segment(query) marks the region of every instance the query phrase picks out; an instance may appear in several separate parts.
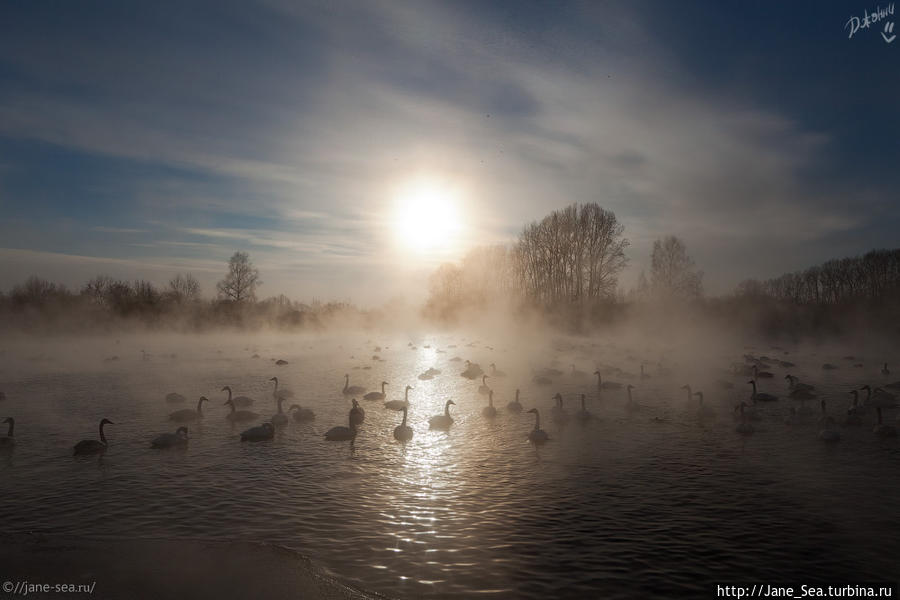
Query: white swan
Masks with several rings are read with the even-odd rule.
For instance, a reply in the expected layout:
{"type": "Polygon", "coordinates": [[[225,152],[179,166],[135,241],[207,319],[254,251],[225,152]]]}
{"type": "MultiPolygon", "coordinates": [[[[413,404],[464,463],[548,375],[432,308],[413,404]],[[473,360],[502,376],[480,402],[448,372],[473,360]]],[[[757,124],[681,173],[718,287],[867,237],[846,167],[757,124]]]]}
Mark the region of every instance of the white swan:
{"type": "Polygon", "coordinates": [[[350,409],[349,416],[351,422],[357,425],[361,424],[365,419],[365,410],[361,407],[356,399],[352,399],[352,408],[350,409]]]}
{"type": "Polygon", "coordinates": [[[401,424],[394,428],[393,433],[394,438],[401,442],[407,442],[413,438],[413,429],[407,425],[407,421],[408,407],[404,406],[402,410],[403,414],[401,424]]]}
{"type": "Polygon", "coordinates": [[[225,417],[232,422],[242,422],[254,420],[260,417],[258,414],[251,411],[242,410],[240,411],[236,410],[233,400],[229,399],[223,404],[231,407],[231,412],[225,417]]]}
{"type": "Polygon", "coordinates": [[[490,366],[491,370],[491,376],[497,378],[499,378],[506,377],[506,373],[504,371],[497,369],[495,364],[491,362],[490,366]]]}
{"type": "Polygon", "coordinates": [[[897,437],[897,430],[894,426],[883,424],[882,419],[882,407],[876,407],[877,417],[877,423],[874,427],[872,432],[881,437],[897,437]]]}
{"type": "Polygon", "coordinates": [[[181,426],[173,433],[163,433],[159,435],[151,441],[151,448],[158,449],[163,449],[187,445],[188,439],[188,427],[181,426]]]}
{"type": "Polygon", "coordinates": [[[293,415],[293,419],[297,422],[303,422],[310,421],[315,419],[315,415],[312,410],[307,408],[303,408],[297,404],[292,404],[289,409],[289,413],[292,411],[297,411],[292,413],[293,415]]]}
{"type": "Polygon", "coordinates": [[[197,420],[202,418],[202,403],[209,400],[205,396],[201,396],[198,402],[196,410],[190,409],[184,409],[171,413],[168,418],[172,421],[181,422],[188,422],[197,420]]]}
{"type": "Polygon", "coordinates": [[[9,426],[6,436],[0,436],[0,448],[10,448],[15,445],[14,430],[15,420],[11,417],[7,417],[3,422],[4,424],[8,422],[9,426]]]}
{"type": "Polygon", "coordinates": [[[269,381],[274,381],[275,385],[275,388],[273,392],[273,397],[277,399],[280,398],[284,400],[288,400],[294,397],[294,394],[291,390],[283,388],[279,389],[279,381],[277,376],[273,376],[269,381]]]}
{"type": "Polygon", "coordinates": [[[621,389],[622,384],[617,382],[611,381],[603,381],[599,369],[593,373],[598,376],[598,390],[607,389],[621,389]]]}
{"type": "Polygon", "coordinates": [[[691,386],[689,384],[685,384],[679,389],[686,390],[687,392],[687,400],[688,404],[692,403],[693,399],[693,394],[691,386]]]}
{"type": "Polygon", "coordinates": [[[353,420],[352,415],[348,415],[349,427],[337,426],[332,428],[324,434],[325,439],[329,441],[343,441],[352,440],[356,437],[357,433],[356,425],[353,420]]]}
{"type": "Polygon", "coordinates": [[[569,417],[563,406],[563,396],[558,392],[552,399],[556,401],[556,405],[551,408],[551,418],[558,423],[563,423],[568,421],[569,417]]]}
{"type": "Polygon", "coordinates": [[[272,423],[266,422],[261,425],[250,428],[244,431],[240,435],[240,442],[248,441],[252,442],[269,440],[273,439],[275,430],[272,423]]]}
{"type": "Polygon", "coordinates": [[[814,389],[814,386],[810,384],[801,383],[797,377],[790,374],[786,374],[785,378],[789,383],[789,390],[805,390],[811,393],[814,389]]]}
{"type": "Polygon", "coordinates": [[[246,396],[240,396],[232,397],[232,389],[227,385],[222,388],[221,392],[222,391],[228,391],[228,400],[232,402],[235,407],[248,407],[254,403],[254,399],[246,396]]]}
{"type": "Polygon", "coordinates": [[[511,412],[521,412],[523,409],[523,407],[519,401],[520,391],[521,390],[517,389],[516,390],[515,400],[507,404],[507,410],[511,412]]]}
{"type": "Polygon", "coordinates": [[[449,413],[449,407],[456,404],[453,400],[448,400],[445,404],[445,409],[443,414],[432,416],[429,420],[429,427],[432,429],[440,429],[444,430],[448,429],[454,422],[449,413]]]}
{"type": "Polygon", "coordinates": [[[404,401],[394,400],[385,402],[384,406],[389,409],[394,410],[400,411],[409,406],[409,401],[408,397],[409,391],[415,389],[407,384],[405,391],[404,401]]]}
{"type": "Polygon", "coordinates": [[[777,401],[778,397],[767,393],[763,393],[757,392],[757,384],[755,380],[751,379],[748,383],[752,385],[753,390],[751,396],[751,400],[755,402],[777,401]]]}
{"type": "Polygon", "coordinates": [[[487,418],[491,418],[496,417],[497,413],[496,409],[493,405],[493,390],[490,390],[488,394],[489,398],[489,403],[482,411],[482,415],[487,418]]]}
{"type": "Polygon", "coordinates": [[[287,399],[281,397],[276,398],[277,406],[277,413],[271,418],[271,422],[274,426],[278,427],[286,425],[288,422],[288,417],[284,413],[282,407],[283,402],[287,399]]]}
{"type": "Polygon", "coordinates": [[[105,418],[100,421],[99,428],[99,432],[100,440],[88,439],[78,442],[73,449],[73,455],[83,455],[103,453],[107,450],[108,444],[104,432],[104,426],[107,424],[115,424],[111,421],[105,418]]]}
{"type": "Polygon", "coordinates": [[[549,435],[542,429],[540,427],[540,415],[537,408],[533,408],[526,412],[530,413],[534,413],[536,416],[535,426],[528,435],[528,440],[535,444],[542,444],[549,440],[549,435]]]}
{"type": "Polygon", "coordinates": [[[482,385],[478,389],[478,393],[483,395],[487,395],[492,389],[486,384],[487,375],[482,375],[482,385]]]}
{"type": "Polygon", "coordinates": [[[625,408],[626,411],[630,413],[633,412],[638,412],[640,409],[640,405],[636,403],[633,399],[632,394],[633,385],[630,384],[626,387],[628,398],[625,408]]]}
{"type": "Polygon", "coordinates": [[[360,395],[366,392],[364,387],[358,386],[349,386],[349,374],[345,374],[345,384],[341,392],[345,395],[360,395]]]}
{"type": "Polygon", "coordinates": [[[586,399],[586,395],[582,393],[581,396],[581,407],[580,412],[576,413],[576,417],[579,421],[584,422],[591,420],[593,416],[586,408],[585,403],[586,399]]]}
{"type": "Polygon", "coordinates": [[[384,400],[385,396],[385,387],[389,383],[382,380],[381,385],[381,391],[379,392],[375,391],[367,393],[363,396],[363,400],[372,401],[384,400]]]}
{"type": "Polygon", "coordinates": [[[178,393],[173,392],[168,394],[167,394],[165,398],[166,402],[171,403],[183,403],[186,401],[186,397],[178,393]]]}
{"type": "Polygon", "coordinates": [[[704,396],[702,391],[698,391],[693,393],[693,395],[697,396],[699,401],[699,405],[697,410],[697,414],[700,419],[715,418],[716,414],[715,410],[711,407],[704,404],[704,396]]]}

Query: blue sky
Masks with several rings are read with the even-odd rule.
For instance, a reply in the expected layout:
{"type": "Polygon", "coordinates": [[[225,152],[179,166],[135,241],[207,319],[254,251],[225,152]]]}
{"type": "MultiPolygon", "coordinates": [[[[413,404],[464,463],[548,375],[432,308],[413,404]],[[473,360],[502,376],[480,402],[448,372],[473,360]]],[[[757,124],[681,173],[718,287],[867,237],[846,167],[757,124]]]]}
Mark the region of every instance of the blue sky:
{"type": "Polygon", "coordinates": [[[900,39],[888,44],[882,38],[883,21],[848,38],[847,20],[875,10],[878,3],[668,2],[574,3],[518,2],[265,2],[117,3],[12,2],[5,5],[0,33],[0,290],[33,273],[76,287],[96,273],[164,282],[178,272],[193,271],[210,295],[231,252],[247,250],[262,272],[261,295],[349,299],[365,306],[401,293],[423,294],[426,274],[441,260],[457,258],[469,245],[510,241],[524,224],[572,202],[595,201],[614,211],[626,227],[631,265],[622,282],[626,287],[647,263],[653,239],[672,233],[684,237],[712,292],[727,291],[746,276],[764,277],[875,247],[896,246],[900,222],[898,175],[900,39]],[[392,198],[403,183],[424,175],[452,183],[466,223],[457,244],[439,251],[417,254],[399,245],[391,222],[392,198]]]}

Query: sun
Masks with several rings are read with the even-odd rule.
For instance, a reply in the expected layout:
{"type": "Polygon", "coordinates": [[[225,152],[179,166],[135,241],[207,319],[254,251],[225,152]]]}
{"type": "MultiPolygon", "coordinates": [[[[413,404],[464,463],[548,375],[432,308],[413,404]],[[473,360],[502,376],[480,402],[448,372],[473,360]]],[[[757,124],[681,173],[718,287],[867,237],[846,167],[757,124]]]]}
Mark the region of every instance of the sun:
{"type": "Polygon", "coordinates": [[[420,251],[443,249],[452,246],[462,226],[459,211],[457,195],[449,186],[433,180],[421,179],[412,182],[400,189],[396,197],[394,217],[394,230],[399,242],[406,247],[420,251]]]}

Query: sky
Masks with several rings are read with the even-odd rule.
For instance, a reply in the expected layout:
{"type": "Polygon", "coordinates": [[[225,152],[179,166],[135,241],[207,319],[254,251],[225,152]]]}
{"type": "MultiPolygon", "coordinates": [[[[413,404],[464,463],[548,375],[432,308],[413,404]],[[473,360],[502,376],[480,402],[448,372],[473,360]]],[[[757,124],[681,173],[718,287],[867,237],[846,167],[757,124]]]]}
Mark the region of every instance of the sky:
{"type": "Polygon", "coordinates": [[[233,251],[247,251],[262,275],[261,298],[283,293],[302,301],[338,299],[369,307],[399,295],[422,297],[428,274],[442,261],[459,259],[472,245],[512,242],[525,225],[573,202],[596,202],[618,215],[630,243],[622,287],[627,288],[648,265],[652,242],[666,235],[679,235],[704,273],[708,293],[726,293],[746,277],[763,278],[878,247],[897,247],[899,236],[900,42],[882,34],[892,15],[850,35],[849,21],[893,4],[860,2],[450,2],[400,1],[332,2],[54,2],[34,0],[6,3],[0,31],[0,289],[7,290],[33,273],[77,289],[96,274],[164,283],[177,273],[193,272],[211,297],[233,251]],[[419,231],[434,244],[410,245],[397,213],[417,185],[428,187],[453,207],[455,228],[419,231]]]}

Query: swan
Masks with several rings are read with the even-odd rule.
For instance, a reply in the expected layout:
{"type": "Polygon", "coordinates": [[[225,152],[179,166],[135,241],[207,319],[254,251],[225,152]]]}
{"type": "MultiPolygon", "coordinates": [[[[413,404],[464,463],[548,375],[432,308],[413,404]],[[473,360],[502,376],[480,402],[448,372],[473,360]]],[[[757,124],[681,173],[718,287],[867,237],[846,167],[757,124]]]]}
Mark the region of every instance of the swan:
{"type": "Polygon", "coordinates": [[[241,410],[242,411],[237,411],[233,400],[229,399],[223,404],[231,407],[231,411],[226,418],[233,422],[238,422],[249,421],[257,419],[259,415],[251,411],[241,410]]]}
{"type": "Polygon", "coordinates": [[[881,388],[877,388],[873,391],[871,387],[868,384],[858,389],[867,391],[867,396],[864,405],[867,406],[887,408],[892,408],[896,407],[896,396],[887,392],[881,388]]]}
{"type": "Polygon", "coordinates": [[[754,432],[754,428],[752,424],[748,422],[744,411],[747,404],[742,401],[735,409],[736,413],[739,413],[739,422],[735,429],[736,432],[744,435],[749,435],[754,432]]]}
{"type": "Polygon", "coordinates": [[[466,359],[466,369],[460,374],[465,378],[473,380],[482,375],[483,371],[480,366],[476,363],[472,363],[466,359]]]}
{"type": "Polygon", "coordinates": [[[197,420],[202,418],[202,403],[209,400],[205,396],[201,396],[198,402],[196,410],[190,409],[184,409],[174,412],[169,415],[169,420],[179,422],[187,422],[197,420]]]}
{"type": "Polygon", "coordinates": [[[329,441],[343,441],[352,440],[356,437],[357,429],[351,413],[348,418],[350,427],[336,426],[332,428],[324,434],[325,439],[329,441]]]}
{"type": "Polygon", "coordinates": [[[685,384],[679,389],[686,390],[687,392],[687,400],[689,404],[692,402],[693,398],[693,394],[691,386],[689,384],[685,384]]]}
{"type": "Polygon", "coordinates": [[[15,421],[12,417],[8,417],[2,423],[9,423],[8,433],[4,436],[0,436],[0,448],[7,447],[7,448],[11,447],[15,445],[14,430],[15,421]]]}
{"type": "Polygon", "coordinates": [[[350,421],[356,425],[361,424],[365,419],[365,410],[361,407],[356,399],[352,399],[352,407],[349,413],[350,421]]]}
{"type": "Polygon", "coordinates": [[[542,444],[548,441],[549,437],[547,433],[540,428],[540,415],[537,408],[533,408],[526,412],[536,414],[535,426],[530,433],[529,431],[528,440],[535,444],[542,444]]]}
{"type": "Polygon", "coordinates": [[[814,386],[810,384],[801,383],[797,377],[790,374],[786,374],[785,378],[789,383],[789,389],[793,391],[797,391],[804,390],[810,392],[814,391],[814,386]]]}
{"type": "Polygon", "coordinates": [[[776,401],[778,400],[778,397],[770,394],[765,393],[757,392],[757,385],[755,380],[751,379],[751,380],[747,382],[753,386],[753,390],[751,395],[751,399],[753,402],[776,401]]]}
{"type": "Polygon", "coordinates": [[[151,448],[158,449],[172,448],[178,446],[186,446],[188,441],[188,427],[181,426],[173,433],[162,433],[152,440],[151,444],[151,448]]]}
{"type": "Polygon", "coordinates": [[[633,385],[629,384],[626,388],[628,396],[628,400],[626,404],[625,408],[627,412],[636,412],[640,410],[640,406],[633,400],[632,393],[633,385]]]}
{"type": "Polygon", "coordinates": [[[826,428],[834,426],[835,422],[833,418],[827,414],[826,403],[824,399],[820,400],[821,412],[821,416],[817,422],[820,427],[826,428]]]}
{"type": "Polygon", "coordinates": [[[644,366],[643,362],[641,365],[640,376],[641,380],[650,379],[651,377],[649,374],[645,373],[644,366]]]}
{"type": "Polygon", "coordinates": [[[232,397],[232,389],[227,385],[222,388],[221,392],[222,391],[228,391],[228,400],[232,402],[235,407],[248,407],[254,403],[254,399],[246,396],[242,396],[232,397]]]}
{"type": "Polygon", "coordinates": [[[881,371],[882,374],[886,376],[890,375],[890,371],[888,368],[888,364],[889,363],[885,362],[881,371]]]}
{"type": "Polygon", "coordinates": [[[186,401],[186,397],[178,393],[172,393],[166,394],[165,398],[166,402],[171,403],[183,403],[186,401]]]}
{"type": "Polygon", "coordinates": [[[585,403],[586,395],[582,393],[581,396],[581,409],[576,415],[577,419],[582,422],[585,422],[591,419],[593,415],[586,409],[585,403]]]}
{"type": "Polygon", "coordinates": [[[105,418],[99,422],[99,434],[100,440],[87,439],[79,442],[73,447],[73,455],[84,455],[102,453],[107,450],[108,444],[104,432],[104,426],[107,424],[115,424],[111,421],[105,418]]]}
{"type": "Polygon", "coordinates": [[[443,414],[432,416],[429,420],[429,427],[432,429],[440,429],[447,430],[452,424],[454,420],[450,417],[449,410],[450,405],[455,405],[454,400],[448,400],[445,404],[445,409],[443,414]]]}
{"type": "Polygon", "coordinates": [[[607,389],[621,389],[622,385],[621,383],[610,381],[602,382],[602,377],[600,371],[598,370],[593,373],[598,376],[598,390],[607,389]]]}
{"type": "Polygon", "coordinates": [[[277,399],[280,398],[286,400],[293,398],[294,394],[291,390],[282,388],[283,389],[279,389],[279,381],[276,375],[268,380],[270,381],[274,381],[275,385],[275,388],[273,392],[273,397],[277,399]]]}
{"type": "Polygon", "coordinates": [[[773,378],[774,374],[770,372],[766,371],[760,371],[756,365],[753,365],[752,369],[753,373],[753,379],[766,378],[773,378]]]}
{"type": "Polygon", "coordinates": [[[894,426],[883,424],[882,419],[882,407],[876,407],[877,417],[877,423],[873,429],[873,432],[880,437],[897,437],[897,430],[894,426]]]}
{"type": "Polygon", "coordinates": [[[297,422],[301,422],[310,421],[315,419],[315,415],[312,410],[307,408],[303,408],[297,404],[292,404],[289,409],[289,413],[293,410],[293,419],[297,422]]]}
{"type": "Polygon", "coordinates": [[[490,387],[486,385],[486,380],[488,377],[487,375],[483,375],[482,378],[482,384],[478,389],[479,394],[486,395],[491,391],[490,387]]]}
{"type": "Polygon", "coordinates": [[[285,426],[288,422],[288,417],[284,413],[282,409],[282,404],[287,399],[280,397],[276,398],[277,404],[277,412],[271,419],[272,425],[277,426],[285,426]]]}
{"type": "Polygon", "coordinates": [[[693,393],[693,395],[697,396],[699,400],[699,405],[697,411],[698,416],[700,419],[709,418],[714,418],[716,414],[715,410],[711,407],[704,404],[704,396],[702,391],[698,391],[693,393]]]}
{"type": "Polygon", "coordinates": [[[511,412],[520,412],[524,409],[519,401],[520,390],[516,388],[515,400],[507,404],[507,410],[511,412]]]}
{"type": "Polygon", "coordinates": [[[506,373],[504,371],[500,370],[497,369],[495,364],[491,362],[490,366],[491,370],[491,376],[497,378],[499,378],[506,377],[506,373]]]}
{"type": "Polygon", "coordinates": [[[248,441],[252,442],[269,440],[273,439],[275,430],[273,424],[269,422],[266,422],[261,425],[250,428],[244,431],[240,435],[240,442],[248,441]]]}
{"type": "Polygon", "coordinates": [[[556,401],[556,405],[551,408],[551,418],[558,423],[563,423],[569,420],[569,416],[563,407],[563,396],[558,392],[552,399],[556,401]]]}
{"type": "Polygon", "coordinates": [[[493,390],[488,391],[489,400],[489,404],[482,411],[482,415],[487,418],[491,418],[496,417],[497,413],[496,409],[493,405],[493,390]]]}
{"type": "Polygon", "coordinates": [[[577,379],[585,379],[588,375],[587,373],[576,368],[576,364],[572,364],[571,369],[570,376],[577,379]]]}
{"type": "Polygon", "coordinates": [[[363,396],[363,399],[369,401],[384,400],[385,396],[385,387],[389,383],[382,380],[381,385],[381,392],[374,391],[367,393],[363,396]]]}
{"type": "Polygon", "coordinates": [[[385,402],[384,406],[389,409],[398,411],[404,408],[409,406],[409,402],[408,395],[409,391],[415,389],[407,384],[405,391],[404,401],[394,400],[385,402]]]}
{"type": "Polygon", "coordinates": [[[542,385],[548,385],[552,384],[552,380],[548,377],[544,375],[539,374],[535,374],[532,379],[535,384],[542,385]]]}
{"type": "Polygon", "coordinates": [[[395,439],[401,442],[407,442],[413,438],[413,429],[407,425],[408,406],[404,406],[402,409],[403,415],[401,424],[395,427],[393,431],[393,435],[395,439]]]}
{"type": "Polygon", "coordinates": [[[366,392],[364,387],[358,386],[349,386],[349,374],[345,374],[345,385],[342,390],[343,395],[360,395],[366,392]]]}

